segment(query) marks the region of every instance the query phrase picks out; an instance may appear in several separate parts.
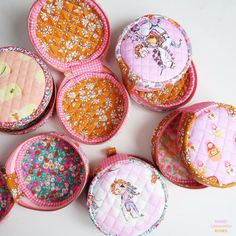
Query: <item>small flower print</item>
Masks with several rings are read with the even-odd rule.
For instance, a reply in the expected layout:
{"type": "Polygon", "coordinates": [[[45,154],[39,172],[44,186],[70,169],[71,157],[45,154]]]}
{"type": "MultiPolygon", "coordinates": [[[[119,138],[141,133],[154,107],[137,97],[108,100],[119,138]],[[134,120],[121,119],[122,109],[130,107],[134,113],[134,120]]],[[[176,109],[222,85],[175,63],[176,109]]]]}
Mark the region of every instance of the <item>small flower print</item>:
{"type": "Polygon", "coordinates": [[[48,19],[47,14],[45,12],[41,12],[40,15],[40,16],[43,21],[47,21],[48,19]]]}
{"type": "Polygon", "coordinates": [[[50,4],[46,5],[46,10],[48,14],[53,14],[55,11],[55,6],[53,4],[50,4]]]}
{"type": "Polygon", "coordinates": [[[64,3],[63,0],[56,0],[55,4],[57,8],[57,9],[62,10],[63,8],[64,3]]]}
{"type": "Polygon", "coordinates": [[[87,29],[88,27],[88,30],[93,32],[94,30],[95,32],[96,26],[94,23],[89,23],[87,29]]]}
{"type": "Polygon", "coordinates": [[[49,47],[48,43],[44,42],[42,43],[42,47],[47,53],[49,49],[49,47]]]}
{"type": "Polygon", "coordinates": [[[75,149],[71,147],[68,143],[63,140],[51,137],[35,143],[30,146],[25,158],[22,162],[23,174],[26,185],[33,195],[37,197],[38,199],[50,202],[60,201],[66,199],[73,194],[76,188],[81,182],[84,177],[84,169],[82,161],[75,149]],[[31,163],[32,158],[28,153],[32,153],[35,157],[31,163]]]}
{"type": "Polygon", "coordinates": [[[74,45],[73,45],[72,41],[67,41],[66,44],[66,48],[70,50],[71,49],[72,49],[74,45]]]}

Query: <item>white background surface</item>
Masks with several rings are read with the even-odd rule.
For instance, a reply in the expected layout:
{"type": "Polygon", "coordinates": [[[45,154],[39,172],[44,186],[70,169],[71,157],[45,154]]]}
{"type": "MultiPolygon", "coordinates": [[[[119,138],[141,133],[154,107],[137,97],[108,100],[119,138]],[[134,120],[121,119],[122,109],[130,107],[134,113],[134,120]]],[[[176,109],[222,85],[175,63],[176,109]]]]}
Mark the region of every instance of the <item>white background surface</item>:
{"type": "MultiPolygon", "coordinates": [[[[235,28],[236,18],[236,0],[230,0],[108,0],[98,0],[109,17],[112,33],[112,40],[106,63],[112,70],[120,76],[119,70],[115,61],[114,52],[117,39],[123,28],[132,20],[149,13],[156,13],[165,15],[174,19],[184,27],[192,41],[194,62],[195,62],[199,78],[199,84],[196,94],[191,103],[212,100],[236,105],[236,78],[235,74],[236,64],[236,32],[235,28]]],[[[181,188],[167,182],[169,195],[169,205],[166,216],[160,227],[152,233],[152,235],[167,236],[224,236],[236,236],[236,188],[226,189],[225,190],[210,188],[202,190],[189,190],[181,188]],[[218,220],[222,220],[230,227],[226,233],[215,233],[212,225],[218,220]]],[[[84,193],[81,197],[68,207],[56,212],[38,212],[15,206],[10,214],[4,222],[0,224],[0,236],[14,236],[19,235],[30,236],[55,235],[59,236],[70,235],[102,235],[91,222],[87,212],[84,193]]],[[[164,114],[152,112],[146,110],[132,102],[128,120],[117,137],[104,144],[95,146],[81,145],[90,160],[92,168],[105,157],[105,149],[115,145],[119,152],[131,153],[151,160],[150,142],[153,131],[164,114]]],[[[0,46],[15,45],[34,50],[27,36],[27,15],[34,0],[0,0],[0,46]]],[[[5,134],[0,134],[0,164],[4,164],[13,149],[26,138],[31,137],[33,133],[21,136],[13,136],[5,134]]],[[[55,115],[45,126],[38,130],[34,134],[46,131],[61,131],[55,115]]],[[[52,70],[56,81],[60,82],[64,76],[52,70]]]]}

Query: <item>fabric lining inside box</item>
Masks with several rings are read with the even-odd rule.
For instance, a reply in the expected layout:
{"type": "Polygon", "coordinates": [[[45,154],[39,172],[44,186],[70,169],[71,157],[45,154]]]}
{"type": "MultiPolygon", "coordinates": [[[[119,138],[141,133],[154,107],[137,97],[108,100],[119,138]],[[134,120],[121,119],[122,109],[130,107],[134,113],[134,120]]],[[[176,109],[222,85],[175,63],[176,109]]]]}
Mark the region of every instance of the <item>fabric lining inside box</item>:
{"type": "Polygon", "coordinates": [[[76,0],[47,0],[46,3],[41,10],[37,18],[37,24],[36,35],[40,40],[42,46],[46,53],[47,53],[53,58],[61,62],[83,61],[87,59],[99,49],[103,43],[104,27],[102,19],[95,9],[87,2],[83,0],[78,1],[76,0]]]}

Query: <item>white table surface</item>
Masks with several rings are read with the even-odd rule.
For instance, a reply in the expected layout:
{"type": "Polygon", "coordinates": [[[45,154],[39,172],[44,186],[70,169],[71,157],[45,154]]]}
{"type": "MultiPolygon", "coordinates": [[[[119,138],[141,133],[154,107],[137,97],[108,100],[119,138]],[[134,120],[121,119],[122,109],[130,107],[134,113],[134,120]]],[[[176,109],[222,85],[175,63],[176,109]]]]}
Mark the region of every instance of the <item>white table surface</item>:
{"type": "MultiPolygon", "coordinates": [[[[198,72],[199,82],[196,94],[191,103],[212,100],[236,105],[236,78],[235,74],[236,64],[236,31],[235,27],[236,19],[236,0],[230,0],[108,0],[98,0],[109,17],[112,33],[112,39],[106,63],[115,73],[120,74],[114,55],[114,51],[117,39],[124,27],[132,20],[149,13],[156,13],[165,15],[174,19],[182,25],[188,33],[192,42],[194,61],[198,72]]],[[[236,188],[226,189],[220,189],[210,188],[202,190],[190,190],[178,187],[167,181],[169,196],[168,210],[164,222],[150,235],[168,236],[200,236],[236,236],[236,188]],[[221,233],[215,232],[221,223],[227,232],[221,233]]],[[[102,235],[90,221],[85,202],[85,192],[81,197],[65,209],[54,212],[39,212],[26,209],[16,205],[5,221],[0,224],[0,236],[16,236],[20,235],[31,236],[55,235],[59,236],[72,235],[102,235]]],[[[97,165],[105,156],[104,150],[114,145],[119,152],[130,153],[151,159],[150,141],[154,129],[165,114],[148,111],[132,102],[128,121],[119,134],[113,139],[101,145],[93,146],[81,145],[91,163],[91,168],[97,165]]],[[[34,0],[0,0],[0,46],[15,45],[34,50],[27,35],[27,15],[34,0]]],[[[20,136],[13,136],[5,134],[0,134],[0,164],[4,164],[11,152],[19,143],[35,134],[46,131],[62,131],[55,116],[44,126],[33,133],[20,136]]],[[[52,69],[55,79],[59,85],[63,76],[52,69]]]]}

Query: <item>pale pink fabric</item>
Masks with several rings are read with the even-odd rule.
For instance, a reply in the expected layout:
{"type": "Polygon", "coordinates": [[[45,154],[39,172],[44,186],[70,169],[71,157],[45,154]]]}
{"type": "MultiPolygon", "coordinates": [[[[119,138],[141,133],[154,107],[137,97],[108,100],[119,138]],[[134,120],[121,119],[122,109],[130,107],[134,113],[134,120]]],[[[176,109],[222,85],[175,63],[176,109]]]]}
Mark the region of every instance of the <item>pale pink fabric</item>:
{"type": "Polygon", "coordinates": [[[17,114],[21,119],[26,117],[31,114],[27,114],[28,107],[35,107],[36,110],[40,104],[44,95],[45,88],[45,84],[44,73],[39,64],[32,58],[22,53],[18,52],[12,52],[2,52],[0,55],[0,63],[3,63],[9,66],[10,70],[10,73],[0,76],[0,92],[2,95],[0,101],[0,122],[9,122],[16,121],[16,118],[14,118],[13,114],[17,114]],[[13,91],[14,94],[15,92],[15,96],[9,95],[13,91]],[[16,88],[15,91],[11,90],[10,88],[16,88]]]}

